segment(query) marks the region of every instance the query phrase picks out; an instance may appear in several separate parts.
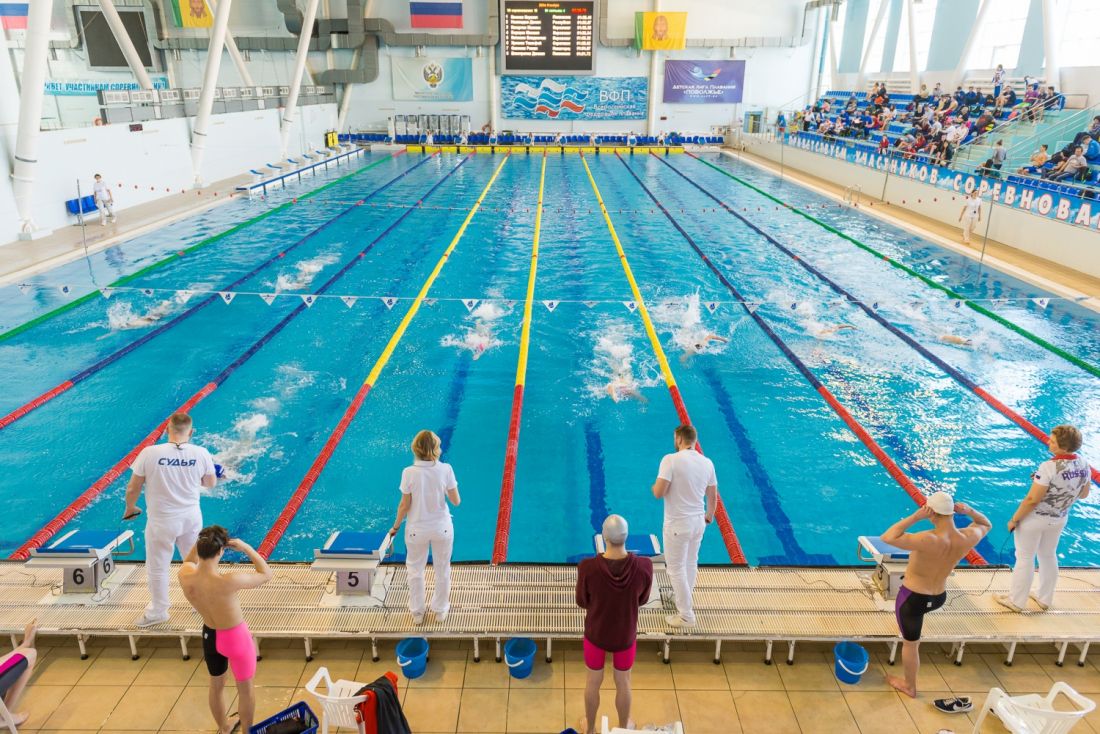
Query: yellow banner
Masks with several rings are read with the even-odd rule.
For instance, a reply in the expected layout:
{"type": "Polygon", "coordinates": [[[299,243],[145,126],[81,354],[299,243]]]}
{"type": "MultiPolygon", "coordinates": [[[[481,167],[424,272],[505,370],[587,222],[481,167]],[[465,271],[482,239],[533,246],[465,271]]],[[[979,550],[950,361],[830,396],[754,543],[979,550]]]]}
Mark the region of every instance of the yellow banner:
{"type": "Polygon", "coordinates": [[[187,28],[208,28],[212,26],[213,20],[212,13],[205,0],[173,0],[176,12],[176,19],[180,27],[187,28]]]}
{"type": "Polygon", "coordinates": [[[636,46],[643,50],[683,50],[686,45],[686,30],[687,12],[637,12],[636,17],[636,46]]]}

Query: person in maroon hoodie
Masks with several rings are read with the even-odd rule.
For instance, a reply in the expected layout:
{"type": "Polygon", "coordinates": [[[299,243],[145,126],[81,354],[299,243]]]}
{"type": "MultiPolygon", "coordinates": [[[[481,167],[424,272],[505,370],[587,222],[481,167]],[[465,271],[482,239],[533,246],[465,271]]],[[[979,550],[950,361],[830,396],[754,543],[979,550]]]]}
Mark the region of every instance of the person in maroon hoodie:
{"type": "Polygon", "coordinates": [[[603,554],[583,560],[579,566],[575,600],[586,612],[583,646],[585,663],[588,673],[585,694],[586,734],[594,734],[606,656],[612,654],[616,692],[615,702],[620,727],[631,728],[630,715],[632,697],[630,675],[636,653],[636,639],[639,607],[649,599],[653,578],[653,567],[650,559],[627,552],[625,547],[628,534],[628,523],[620,515],[609,515],[603,524],[602,531],[606,549],[603,554]]]}

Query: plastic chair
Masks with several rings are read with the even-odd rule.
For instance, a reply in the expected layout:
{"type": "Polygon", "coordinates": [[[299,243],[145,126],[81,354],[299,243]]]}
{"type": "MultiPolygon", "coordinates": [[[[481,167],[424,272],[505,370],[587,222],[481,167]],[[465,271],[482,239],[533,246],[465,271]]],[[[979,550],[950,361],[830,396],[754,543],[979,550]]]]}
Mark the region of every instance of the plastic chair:
{"type": "Polygon", "coordinates": [[[1095,709],[1095,702],[1082,696],[1066,683],[1057,681],[1045,696],[1030,694],[1018,696],[1009,696],[1000,688],[991,688],[972,732],[978,733],[987,714],[991,711],[997,715],[1007,730],[1019,734],[1063,734],[1070,731],[1077,723],[1095,709]],[[1053,703],[1059,694],[1064,695],[1078,710],[1056,710],[1053,703]]]}
{"type": "Polygon", "coordinates": [[[10,730],[11,734],[18,734],[18,732],[12,716],[10,712],[7,708],[2,698],[0,698],[0,724],[10,730]]]}
{"type": "Polygon", "coordinates": [[[366,700],[366,695],[355,695],[365,684],[341,679],[333,682],[326,667],[320,667],[306,686],[306,690],[316,698],[322,710],[321,727],[322,734],[328,734],[330,726],[356,729],[362,734],[365,730],[361,722],[357,720],[355,707],[366,700]],[[317,689],[321,682],[325,684],[325,694],[319,693],[317,689]]]}
{"type": "MultiPolygon", "coordinates": [[[[634,732],[641,732],[646,730],[638,729],[627,729],[619,727],[609,728],[609,720],[607,716],[603,716],[601,723],[601,734],[628,734],[634,732]]],[[[672,724],[672,730],[673,734],[684,734],[682,723],[678,721],[672,724]]]]}

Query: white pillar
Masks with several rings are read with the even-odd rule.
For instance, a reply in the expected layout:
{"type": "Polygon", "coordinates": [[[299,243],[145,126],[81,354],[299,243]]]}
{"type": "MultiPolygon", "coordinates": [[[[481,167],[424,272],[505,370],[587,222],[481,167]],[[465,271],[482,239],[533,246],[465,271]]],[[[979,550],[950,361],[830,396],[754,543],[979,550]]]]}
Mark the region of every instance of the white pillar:
{"type": "Polygon", "coordinates": [[[37,161],[38,140],[40,135],[42,106],[47,65],[48,43],[52,6],[51,2],[31,2],[29,11],[19,106],[20,110],[13,169],[13,186],[15,202],[20,220],[20,237],[30,237],[36,229],[32,215],[32,197],[34,185],[34,172],[37,161]]]}
{"type": "Polygon", "coordinates": [[[496,73],[496,51],[494,47],[487,47],[488,53],[489,108],[489,123],[493,131],[499,134],[499,80],[496,73]]]}
{"type": "Polygon", "coordinates": [[[834,87],[838,84],[838,59],[836,46],[838,35],[835,29],[835,23],[831,18],[827,18],[828,28],[827,41],[829,54],[830,76],[829,86],[834,87]]]}
{"type": "Polygon", "coordinates": [[[225,40],[225,46],[236,67],[245,87],[256,87],[254,81],[247,67],[246,63],[237,46],[231,34],[227,29],[225,40]]]}
{"type": "Polygon", "coordinates": [[[881,0],[878,12],[872,27],[871,33],[866,43],[857,78],[857,89],[862,89],[865,85],[865,74],[872,48],[877,38],[888,8],[890,4],[888,0],[881,0]]]}
{"type": "Polygon", "coordinates": [[[916,38],[914,20],[914,0],[906,0],[907,12],[907,24],[909,64],[910,70],[911,93],[918,93],[920,84],[920,71],[918,68],[916,45],[916,38]]]}
{"type": "MultiPolygon", "coordinates": [[[[341,99],[336,128],[338,132],[344,131],[349,110],[353,86],[350,82],[344,85],[343,95],[341,99]]],[[[354,50],[352,62],[350,67],[353,72],[358,69],[362,52],[362,47],[359,47],[354,50]]]]}
{"type": "Polygon", "coordinates": [[[299,39],[295,60],[295,65],[290,84],[289,94],[283,114],[281,128],[280,157],[286,159],[290,129],[293,124],[299,95],[302,77],[305,67],[308,49],[317,12],[318,0],[308,0],[299,39]]]}
{"type": "Polygon", "coordinates": [[[975,44],[979,33],[984,26],[987,14],[993,4],[993,0],[983,0],[980,7],[974,23],[971,28],[963,48],[953,76],[953,85],[962,85],[968,65],[968,59],[975,44]]]}
{"type": "Polygon", "coordinates": [[[815,16],[813,36],[814,40],[812,47],[810,74],[806,97],[806,104],[810,104],[819,98],[821,75],[819,68],[821,61],[821,55],[824,50],[821,25],[824,9],[819,7],[815,11],[815,16]]]}
{"type": "Polygon", "coordinates": [[[227,32],[229,13],[232,0],[221,0],[215,12],[213,29],[211,35],[196,119],[192,133],[192,163],[196,186],[202,186],[201,168],[209,124],[225,38],[227,32]]]}
{"type": "Polygon", "coordinates": [[[1054,0],[1043,0],[1042,5],[1043,28],[1044,34],[1044,52],[1045,56],[1044,73],[1047,85],[1053,85],[1059,93],[1063,91],[1060,82],[1060,69],[1057,62],[1057,52],[1058,40],[1055,24],[1056,16],[1054,4],[1054,0]]]}
{"type": "Polygon", "coordinates": [[[136,49],[125,28],[112,0],[99,0],[103,14],[112,31],[113,35],[137,80],[140,87],[147,90],[153,89],[153,84],[136,49]]]}

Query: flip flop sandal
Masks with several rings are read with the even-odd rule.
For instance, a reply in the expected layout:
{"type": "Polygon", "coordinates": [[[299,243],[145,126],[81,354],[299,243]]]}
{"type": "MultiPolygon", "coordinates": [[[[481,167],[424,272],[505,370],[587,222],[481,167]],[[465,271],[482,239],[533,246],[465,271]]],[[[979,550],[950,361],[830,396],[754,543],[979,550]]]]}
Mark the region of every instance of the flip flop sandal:
{"type": "Polygon", "coordinates": [[[971,711],[973,707],[972,700],[968,697],[958,697],[954,698],[937,699],[932,703],[936,709],[944,713],[954,714],[955,713],[965,713],[971,711]]]}

